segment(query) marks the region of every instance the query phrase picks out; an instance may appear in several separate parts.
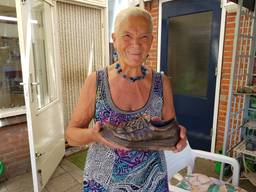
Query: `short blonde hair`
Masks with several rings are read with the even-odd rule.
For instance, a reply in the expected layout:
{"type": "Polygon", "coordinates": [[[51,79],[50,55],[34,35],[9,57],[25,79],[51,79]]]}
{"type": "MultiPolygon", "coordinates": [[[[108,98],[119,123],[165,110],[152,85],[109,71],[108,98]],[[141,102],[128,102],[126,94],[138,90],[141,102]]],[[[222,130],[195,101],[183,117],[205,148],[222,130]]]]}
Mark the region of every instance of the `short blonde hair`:
{"type": "Polygon", "coordinates": [[[141,16],[145,18],[149,23],[150,31],[151,34],[153,30],[153,19],[150,13],[144,9],[137,7],[129,7],[131,8],[127,8],[119,12],[116,17],[114,25],[114,32],[117,33],[119,29],[121,23],[126,19],[131,16],[141,16]]]}

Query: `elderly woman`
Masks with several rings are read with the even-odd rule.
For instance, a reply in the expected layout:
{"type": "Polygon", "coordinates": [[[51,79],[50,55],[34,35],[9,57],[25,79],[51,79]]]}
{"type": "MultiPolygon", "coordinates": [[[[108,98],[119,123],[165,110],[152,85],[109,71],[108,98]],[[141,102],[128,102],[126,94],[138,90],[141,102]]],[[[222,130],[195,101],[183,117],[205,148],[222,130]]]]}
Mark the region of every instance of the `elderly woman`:
{"type": "MultiPolygon", "coordinates": [[[[142,115],[167,120],[175,117],[172,94],[169,81],[167,77],[143,65],[146,61],[153,40],[152,31],[152,17],[148,12],[140,8],[129,8],[122,11],[117,15],[115,23],[115,29],[112,35],[114,46],[118,54],[118,61],[106,68],[93,73],[87,78],[81,90],[80,97],[71,119],[66,133],[67,139],[70,145],[78,145],[91,144],[87,156],[84,179],[84,191],[160,191],[168,191],[168,185],[166,168],[166,164],[163,151],[151,151],[131,150],[121,145],[116,144],[104,138],[100,133],[101,127],[104,122],[108,122],[115,125],[135,119],[142,115]],[[90,121],[94,118],[96,123],[93,128],[88,128],[90,121]]],[[[175,147],[174,151],[181,151],[186,145],[186,139],[185,128],[181,127],[179,142],[175,147]]]]}

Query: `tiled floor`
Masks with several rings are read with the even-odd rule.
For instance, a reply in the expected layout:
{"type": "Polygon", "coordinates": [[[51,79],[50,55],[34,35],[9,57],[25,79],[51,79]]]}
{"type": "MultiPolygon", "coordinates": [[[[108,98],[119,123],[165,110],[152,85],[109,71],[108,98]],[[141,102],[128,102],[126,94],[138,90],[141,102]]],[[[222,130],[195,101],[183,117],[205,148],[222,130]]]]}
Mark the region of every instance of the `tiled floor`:
{"type": "MultiPolygon", "coordinates": [[[[81,192],[82,190],[83,171],[79,169],[79,168],[69,161],[65,159],[63,159],[59,166],[56,170],[44,189],[43,192],[67,192],[65,191],[72,192],[81,192]]],[[[5,182],[1,184],[0,185],[0,192],[33,192],[32,182],[32,178],[31,173],[26,173],[26,174],[19,176],[16,177],[5,182]]]]}
{"type": "MultiPolygon", "coordinates": [[[[59,166],[42,192],[82,192],[82,187],[83,171],[69,161],[65,159],[63,159],[59,166]]],[[[26,174],[19,176],[9,180],[4,183],[0,184],[0,192],[33,192],[32,184],[32,180],[31,173],[26,173],[26,174]]],[[[197,159],[195,166],[195,172],[202,173],[212,177],[218,177],[214,170],[214,163],[207,160],[197,159]]],[[[240,183],[243,188],[248,190],[248,192],[255,192],[256,190],[255,186],[241,179],[240,183]]]]}

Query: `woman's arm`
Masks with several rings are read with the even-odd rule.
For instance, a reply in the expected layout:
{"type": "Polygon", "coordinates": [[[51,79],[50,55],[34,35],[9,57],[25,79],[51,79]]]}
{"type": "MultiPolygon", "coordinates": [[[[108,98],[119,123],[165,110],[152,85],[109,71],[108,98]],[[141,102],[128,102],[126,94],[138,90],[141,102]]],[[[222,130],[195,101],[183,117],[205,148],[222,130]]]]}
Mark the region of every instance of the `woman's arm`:
{"type": "Polygon", "coordinates": [[[95,72],[90,75],[86,79],[84,84],[80,91],[80,96],[77,103],[72,115],[66,131],[66,138],[70,146],[71,145],[75,145],[73,146],[88,144],[96,140],[95,135],[96,135],[93,131],[93,129],[87,129],[91,120],[92,120],[94,113],[95,109],[96,93],[96,74],[95,72]]]}
{"type": "Polygon", "coordinates": [[[124,150],[128,150],[126,147],[120,146],[112,143],[103,138],[100,133],[101,126],[99,122],[96,122],[93,128],[88,129],[89,124],[93,117],[95,112],[96,96],[96,74],[95,72],[88,76],[80,92],[80,96],[77,103],[66,131],[66,138],[70,146],[79,146],[87,144],[94,142],[100,143],[109,147],[124,150]]]}
{"type": "MultiPolygon", "coordinates": [[[[164,120],[168,120],[176,117],[173,100],[173,95],[171,87],[171,84],[167,76],[165,75],[164,74],[162,79],[163,81],[163,102],[162,115],[162,119],[164,120]]],[[[180,139],[176,146],[176,147],[174,150],[174,152],[176,152],[180,151],[185,148],[187,141],[186,132],[186,128],[180,125],[180,139]]]]}
{"type": "Polygon", "coordinates": [[[163,99],[162,116],[162,120],[168,120],[176,117],[174,106],[173,99],[172,89],[171,88],[171,84],[167,76],[165,75],[164,74],[162,79],[163,83],[163,99]]]}

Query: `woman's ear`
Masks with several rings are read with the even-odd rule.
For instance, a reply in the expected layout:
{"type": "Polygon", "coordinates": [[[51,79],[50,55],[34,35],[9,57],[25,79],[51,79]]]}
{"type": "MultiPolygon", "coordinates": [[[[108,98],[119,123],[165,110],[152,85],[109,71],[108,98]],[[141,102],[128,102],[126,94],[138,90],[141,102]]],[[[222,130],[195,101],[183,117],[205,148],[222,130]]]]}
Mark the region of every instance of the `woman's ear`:
{"type": "Polygon", "coordinates": [[[155,36],[151,35],[151,39],[150,42],[151,40],[151,45],[152,45],[154,37],[155,36]]]}
{"type": "Polygon", "coordinates": [[[117,34],[113,33],[112,33],[111,37],[112,35],[113,45],[116,50],[116,35],[117,34]]]}

